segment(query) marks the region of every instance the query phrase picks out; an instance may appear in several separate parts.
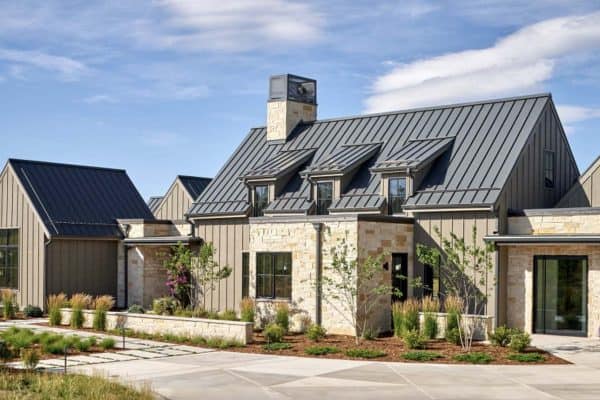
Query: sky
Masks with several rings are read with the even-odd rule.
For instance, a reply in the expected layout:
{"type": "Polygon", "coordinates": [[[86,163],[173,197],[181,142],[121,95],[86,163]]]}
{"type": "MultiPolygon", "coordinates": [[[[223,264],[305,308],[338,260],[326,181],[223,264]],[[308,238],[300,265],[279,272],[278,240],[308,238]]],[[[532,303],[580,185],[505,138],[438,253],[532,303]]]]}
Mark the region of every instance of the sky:
{"type": "Polygon", "coordinates": [[[163,195],[177,174],[213,177],[251,128],[265,125],[269,75],[291,73],[318,79],[318,118],[327,118],[551,91],[581,173],[600,153],[600,0],[488,0],[404,0],[400,1],[354,0],[231,0],[27,1],[0,0],[0,160],[20,158],[93,165],[126,169],[143,196],[163,195]]]}

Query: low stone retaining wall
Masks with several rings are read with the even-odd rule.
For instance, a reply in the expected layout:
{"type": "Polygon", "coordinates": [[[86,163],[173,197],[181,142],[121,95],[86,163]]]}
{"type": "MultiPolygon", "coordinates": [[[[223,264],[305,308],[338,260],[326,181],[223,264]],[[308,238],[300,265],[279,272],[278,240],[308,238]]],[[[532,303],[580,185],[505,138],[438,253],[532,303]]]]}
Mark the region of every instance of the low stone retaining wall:
{"type": "MultiPolygon", "coordinates": [[[[488,340],[488,334],[493,331],[493,317],[485,315],[463,315],[462,318],[469,320],[475,320],[476,328],[474,339],[477,340],[488,340]]],[[[437,318],[438,326],[438,331],[437,338],[444,338],[448,313],[435,313],[437,318]]],[[[419,313],[421,330],[423,330],[424,324],[424,313],[419,313]]]]}
{"type": "MultiPolygon", "coordinates": [[[[138,314],[122,312],[107,312],[107,329],[111,330],[116,328],[117,318],[122,315],[127,317],[125,328],[132,330],[152,334],[163,334],[168,333],[178,335],[184,335],[192,337],[197,336],[201,336],[207,338],[222,338],[230,340],[236,340],[244,344],[252,343],[253,333],[253,324],[246,322],[216,320],[210,319],[155,315],[151,314],[138,314]]],[[[93,310],[83,310],[85,328],[92,328],[93,322],[93,310]]],[[[62,315],[62,324],[66,325],[70,324],[72,310],[68,308],[61,309],[62,315]]]]}

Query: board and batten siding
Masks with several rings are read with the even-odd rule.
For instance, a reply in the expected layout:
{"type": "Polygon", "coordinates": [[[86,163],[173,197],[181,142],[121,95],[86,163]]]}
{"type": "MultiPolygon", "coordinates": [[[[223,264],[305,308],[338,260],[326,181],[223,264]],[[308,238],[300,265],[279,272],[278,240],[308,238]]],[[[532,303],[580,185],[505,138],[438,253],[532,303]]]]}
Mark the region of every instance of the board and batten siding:
{"type": "Polygon", "coordinates": [[[160,204],[154,213],[154,214],[157,219],[172,220],[185,220],[185,214],[189,209],[193,202],[193,200],[183,186],[178,178],[171,186],[162,200],[160,204]]]}
{"type": "Polygon", "coordinates": [[[10,165],[6,166],[0,175],[0,229],[13,228],[19,229],[19,260],[17,301],[21,308],[29,304],[43,307],[45,302],[44,281],[45,276],[44,271],[45,245],[46,237],[45,228],[35,210],[32,206],[20,183],[10,165]]]}
{"type": "Polygon", "coordinates": [[[600,207],[600,156],[588,168],[575,183],[555,207],[561,208],[582,207],[600,207]]]}
{"type": "Polygon", "coordinates": [[[202,294],[205,308],[214,311],[223,311],[229,309],[238,310],[242,292],[242,253],[248,251],[249,245],[249,225],[247,219],[217,221],[195,221],[195,235],[200,238],[206,243],[212,243],[215,249],[215,261],[221,266],[229,266],[232,270],[231,275],[227,278],[217,282],[213,291],[204,290],[202,294]]]}
{"type": "Polygon", "coordinates": [[[47,248],[47,294],[54,294],[62,292],[70,296],[75,293],[85,293],[95,296],[108,294],[117,299],[118,241],[114,240],[57,239],[52,239],[47,248]]]}

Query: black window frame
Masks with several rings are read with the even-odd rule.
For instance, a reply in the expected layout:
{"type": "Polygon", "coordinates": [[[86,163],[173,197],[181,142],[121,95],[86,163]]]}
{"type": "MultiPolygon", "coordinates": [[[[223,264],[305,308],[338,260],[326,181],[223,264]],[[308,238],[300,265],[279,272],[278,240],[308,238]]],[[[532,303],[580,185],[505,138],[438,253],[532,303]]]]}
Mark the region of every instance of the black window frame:
{"type": "Polygon", "coordinates": [[[292,300],[292,277],[293,271],[292,252],[256,252],[256,299],[292,300]],[[278,257],[286,257],[289,262],[289,272],[285,274],[277,273],[276,261],[278,257]],[[287,288],[289,292],[284,295],[277,295],[280,290],[280,284],[282,280],[287,281],[283,286],[284,292],[287,288]],[[269,266],[260,264],[268,260],[269,266]],[[265,272],[265,269],[270,270],[265,272]]]}
{"type": "Polygon", "coordinates": [[[544,161],[543,170],[543,174],[544,184],[545,188],[552,189],[555,187],[555,152],[551,150],[544,150],[544,156],[543,163],[544,161]]]}
{"type": "Polygon", "coordinates": [[[19,289],[19,249],[20,233],[18,228],[2,228],[0,231],[0,251],[4,254],[0,259],[0,288],[19,289]],[[15,240],[11,243],[11,238],[15,240]],[[8,255],[12,253],[12,257],[8,255]]]}
{"type": "Polygon", "coordinates": [[[247,252],[243,252],[242,255],[242,298],[249,297],[249,287],[250,277],[249,266],[250,254],[247,252]]]}
{"type": "Polygon", "coordinates": [[[329,215],[329,208],[333,202],[333,198],[334,182],[332,181],[321,181],[316,183],[315,192],[316,214],[319,215],[329,215]],[[324,198],[326,199],[321,198],[320,187],[324,186],[330,186],[330,194],[329,198],[324,198]]]}
{"type": "Polygon", "coordinates": [[[253,202],[253,217],[259,217],[264,216],[264,210],[268,207],[269,203],[269,185],[257,185],[252,188],[253,202]],[[266,195],[266,199],[263,201],[259,199],[258,189],[263,189],[266,191],[262,194],[266,195]]]}
{"type": "Polygon", "coordinates": [[[407,178],[402,176],[388,177],[388,200],[389,214],[393,214],[400,213],[403,211],[401,206],[405,203],[407,196],[407,178]],[[404,181],[404,194],[403,196],[396,194],[392,194],[392,181],[404,181]],[[398,204],[395,199],[402,199],[398,204]],[[399,209],[395,209],[395,205],[399,207],[399,209]]]}

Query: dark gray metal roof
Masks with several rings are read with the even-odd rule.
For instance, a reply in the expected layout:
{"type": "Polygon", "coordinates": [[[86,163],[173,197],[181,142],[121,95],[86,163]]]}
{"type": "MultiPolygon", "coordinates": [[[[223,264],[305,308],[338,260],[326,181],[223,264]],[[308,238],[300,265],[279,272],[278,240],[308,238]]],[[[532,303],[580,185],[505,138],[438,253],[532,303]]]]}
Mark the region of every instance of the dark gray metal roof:
{"type": "Polygon", "coordinates": [[[185,189],[194,200],[196,200],[203,190],[207,187],[211,180],[210,178],[190,176],[178,175],[178,179],[180,180],[183,185],[185,189]]]}
{"type": "Polygon", "coordinates": [[[335,150],[329,157],[325,157],[322,161],[309,165],[306,169],[301,172],[301,175],[310,176],[328,174],[343,174],[356,168],[377,153],[381,147],[381,143],[376,143],[372,144],[367,144],[345,145],[335,150]]]}
{"type": "Polygon", "coordinates": [[[154,213],[160,204],[163,198],[163,196],[153,196],[152,198],[151,196],[147,203],[152,213],[153,212],[154,213]]]}
{"type": "Polygon", "coordinates": [[[449,138],[441,138],[409,140],[404,147],[394,154],[390,155],[387,159],[379,161],[372,169],[373,172],[378,172],[398,170],[408,168],[413,169],[417,169],[436,160],[443,153],[448,150],[454,141],[454,137],[449,138]]]}
{"type": "Polygon", "coordinates": [[[123,170],[33,161],[10,159],[9,163],[14,170],[51,236],[104,237],[122,237],[116,219],[141,219],[154,220],[153,215],[125,171],[123,170]]]}
{"type": "MultiPolygon", "coordinates": [[[[308,167],[319,165],[330,157],[333,152],[345,145],[372,143],[382,143],[379,153],[360,167],[344,190],[343,196],[347,196],[346,208],[356,209],[366,197],[380,194],[380,174],[371,172],[370,168],[398,153],[416,140],[431,140],[454,137],[454,143],[434,162],[416,193],[407,200],[407,207],[464,207],[474,204],[491,205],[495,203],[542,111],[551,98],[549,94],[535,95],[361,116],[323,120],[299,125],[285,142],[266,142],[266,127],[252,129],[189,211],[190,216],[208,216],[226,213],[245,213],[249,208],[247,187],[238,179],[240,174],[264,164],[284,151],[317,149],[308,167]]],[[[299,176],[289,182],[272,207],[297,207],[297,202],[285,202],[278,199],[310,199],[310,184],[299,176]]]]}
{"type": "Polygon", "coordinates": [[[551,244],[558,243],[600,243],[600,235],[491,235],[484,237],[484,240],[500,244],[515,244],[536,243],[534,244],[545,243],[551,244]]]}
{"type": "Polygon", "coordinates": [[[294,171],[301,167],[309,158],[313,156],[317,149],[303,149],[299,150],[283,151],[264,163],[252,168],[244,173],[242,176],[244,179],[261,178],[276,178],[294,171]]]}

